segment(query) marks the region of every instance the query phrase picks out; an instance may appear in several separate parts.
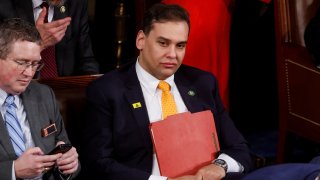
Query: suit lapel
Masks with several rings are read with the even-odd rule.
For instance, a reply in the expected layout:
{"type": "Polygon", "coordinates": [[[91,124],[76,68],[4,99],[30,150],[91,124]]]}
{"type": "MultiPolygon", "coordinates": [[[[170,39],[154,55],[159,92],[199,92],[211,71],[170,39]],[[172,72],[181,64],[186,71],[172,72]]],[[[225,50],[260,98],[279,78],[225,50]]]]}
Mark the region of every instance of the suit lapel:
{"type": "Polygon", "coordinates": [[[42,123],[45,121],[42,121],[38,120],[42,118],[42,114],[40,109],[43,103],[37,102],[37,99],[33,95],[38,93],[31,93],[32,90],[29,88],[27,88],[25,92],[21,95],[23,106],[24,104],[24,109],[26,113],[27,119],[29,123],[30,129],[34,143],[36,147],[40,147],[43,151],[44,150],[46,146],[43,143],[41,133],[41,128],[45,127],[47,125],[42,123]]]}
{"type": "MultiPolygon", "coordinates": [[[[66,17],[71,16],[70,7],[70,1],[67,0],[64,4],[64,5],[56,7],[54,7],[54,15],[53,20],[55,20],[62,19],[66,17]]],[[[71,30],[72,22],[67,28],[65,35],[65,39],[66,37],[68,41],[68,38],[71,38],[71,30]]]]}
{"type": "Polygon", "coordinates": [[[199,93],[197,88],[193,86],[193,84],[187,79],[177,71],[175,74],[175,83],[184,102],[189,112],[190,111],[192,113],[202,111],[206,109],[201,99],[199,98],[198,97],[198,93],[199,93]]]}
{"type": "Polygon", "coordinates": [[[10,158],[11,159],[15,159],[16,157],[16,155],[14,149],[10,140],[9,134],[8,133],[3,119],[1,115],[0,118],[0,130],[1,134],[0,132],[1,137],[0,140],[0,144],[6,152],[10,158]]]}
{"type": "Polygon", "coordinates": [[[69,1],[66,1],[64,4],[64,5],[56,7],[55,5],[54,10],[54,15],[53,19],[55,20],[62,19],[68,16],[70,16],[69,5],[70,4],[69,1]]]}
{"type": "Polygon", "coordinates": [[[150,139],[149,125],[150,123],[144,99],[142,90],[135,70],[135,65],[131,66],[126,77],[125,77],[124,81],[127,82],[127,91],[125,92],[125,96],[128,101],[129,105],[132,109],[132,111],[134,118],[138,125],[142,134],[142,136],[145,140],[147,146],[149,146],[151,142],[150,139]],[[137,103],[141,105],[141,107],[134,107],[133,104],[134,104],[137,103]]]}
{"type": "Polygon", "coordinates": [[[35,22],[33,12],[33,8],[32,1],[30,0],[13,0],[16,8],[17,16],[30,22],[34,24],[35,24],[35,22]]]}

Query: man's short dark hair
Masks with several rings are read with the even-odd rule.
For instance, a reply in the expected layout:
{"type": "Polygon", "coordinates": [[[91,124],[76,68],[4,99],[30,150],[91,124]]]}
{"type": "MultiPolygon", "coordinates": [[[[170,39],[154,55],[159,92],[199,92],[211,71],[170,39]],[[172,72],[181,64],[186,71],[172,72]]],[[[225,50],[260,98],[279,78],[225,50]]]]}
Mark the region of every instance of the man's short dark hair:
{"type": "Polygon", "coordinates": [[[18,41],[25,41],[34,42],[40,45],[41,41],[41,38],[39,33],[33,24],[30,23],[20,18],[10,18],[4,20],[0,22],[0,58],[4,59],[8,57],[7,56],[11,51],[12,44],[18,41]]]}
{"type": "Polygon", "coordinates": [[[142,26],[142,29],[146,35],[148,35],[153,27],[154,22],[155,23],[162,23],[170,21],[185,21],[188,25],[190,31],[190,21],[189,14],[185,9],[180,6],[176,4],[168,4],[158,3],[156,4],[155,4],[145,13],[142,26]]]}

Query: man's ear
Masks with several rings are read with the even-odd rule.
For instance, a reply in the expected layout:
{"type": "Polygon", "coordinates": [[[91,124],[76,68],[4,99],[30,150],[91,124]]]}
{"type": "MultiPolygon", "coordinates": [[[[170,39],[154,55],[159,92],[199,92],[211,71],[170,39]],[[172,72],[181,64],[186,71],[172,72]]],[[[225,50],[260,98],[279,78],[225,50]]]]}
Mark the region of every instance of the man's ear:
{"type": "Polygon", "coordinates": [[[136,40],[136,45],[137,49],[142,50],[144,46],[145,40],[145,35],[143,31],[141,30],[140,30],[137,35],[136,40]]]}

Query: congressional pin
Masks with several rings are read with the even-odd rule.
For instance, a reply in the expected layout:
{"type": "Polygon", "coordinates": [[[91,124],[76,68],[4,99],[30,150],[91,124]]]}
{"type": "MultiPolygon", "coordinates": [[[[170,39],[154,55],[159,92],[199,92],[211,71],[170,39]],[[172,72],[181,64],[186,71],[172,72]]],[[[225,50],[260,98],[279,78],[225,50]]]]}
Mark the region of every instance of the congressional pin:
{"type": "Polygon", "coordinates": [[[134,109],[139,108],[141,107],[141,103],[139,102],[135,102],[137,103],[133,103],[132,105],[134,109]]]}
{"type": "Polygon", "coordinates": [[[49,136],[49,135],[54,133],[58,131],[57,130],[55,123],[51,124],[50,125],[46,127],[41,129],[41,135],[42,137],[46,137],[49,136]]]}
{"type": "Polygon", "coordinates": [[[188,93],[188,95],[193,96],[195,96],[195,92],[191,90],[189,90],[188,93]]]}
{"type": "Polygon", "coordinates": [[[66,9],[65,6],[61,6],[60,8],[60,12],[63,13],[67,10],[66,9]]]}

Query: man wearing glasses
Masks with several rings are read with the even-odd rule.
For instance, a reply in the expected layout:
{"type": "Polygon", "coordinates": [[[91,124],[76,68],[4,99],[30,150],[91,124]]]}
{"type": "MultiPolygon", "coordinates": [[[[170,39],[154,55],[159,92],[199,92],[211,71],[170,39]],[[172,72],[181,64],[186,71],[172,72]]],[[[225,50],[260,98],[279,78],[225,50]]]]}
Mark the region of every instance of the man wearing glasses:
{"type": "Polygon", "coordinates": [[[0,119],[0,175],[2,180],[29,179],[69,179],[75,176],[79,172],[80,168],[78,160],[78,153],[74,147],[64,153],[59,153],[52,155],[46,155],[59,144],[70,143],[64,127],[62,118],[57,105],[53,91],[47,86],[32,81],[34,74],[41,69],[44,65],[41,60],[40,54],[41,50],[40,44],[41,40],[40,36],[35,27],[25,21],[16,18],[6,20],[0,23],[0,110],[1,114],[0,119]]]}

